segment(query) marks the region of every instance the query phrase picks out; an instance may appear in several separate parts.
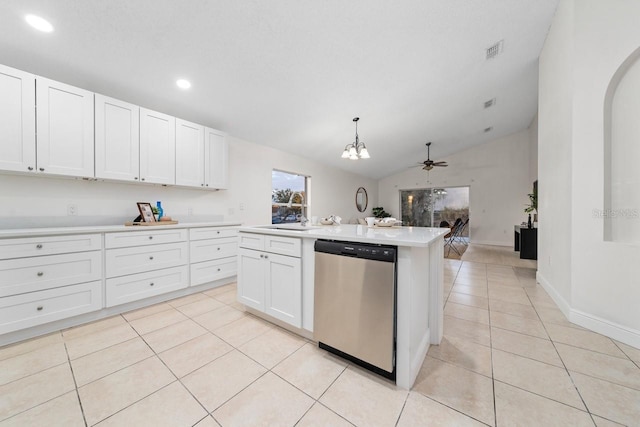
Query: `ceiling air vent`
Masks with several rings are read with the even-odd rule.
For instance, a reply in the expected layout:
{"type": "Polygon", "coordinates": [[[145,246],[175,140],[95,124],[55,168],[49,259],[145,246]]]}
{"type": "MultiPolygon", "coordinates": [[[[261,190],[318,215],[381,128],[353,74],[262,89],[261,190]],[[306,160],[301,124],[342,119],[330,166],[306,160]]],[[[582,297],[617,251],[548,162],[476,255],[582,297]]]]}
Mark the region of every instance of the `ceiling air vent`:
{"type": "Polygon", "coordinates": [[[495,58],[498,55],[502,52],[503,48],[503,39],[495,44],[486,49],[486,58],[487,60],[495,58]]]}
{"type": "Polygon", "coordinates": [[[493,130],[493,127],[488,127],[484,129],[484,133],[487,133],[493,130]]]}
{"type": "Polygon", "coordinates": [[[497,98],[494,98],[489,100],[485,102],[484,103],[484,108],[487,109],[495,105],[496,99],[497,98]]]}

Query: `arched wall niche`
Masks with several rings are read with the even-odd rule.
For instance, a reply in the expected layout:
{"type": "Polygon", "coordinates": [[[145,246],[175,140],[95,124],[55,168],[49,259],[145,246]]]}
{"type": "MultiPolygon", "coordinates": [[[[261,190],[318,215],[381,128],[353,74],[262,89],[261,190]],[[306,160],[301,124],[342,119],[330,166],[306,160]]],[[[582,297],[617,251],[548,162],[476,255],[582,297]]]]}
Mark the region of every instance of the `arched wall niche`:
{"type": "Polygon", "coordinates": [[[604,240],[623,243],[640,243],[640,48],[638,48],[622,63],[611,80],[606,93],[604,105],[604,207],[601,213],[604,223],[604,240]]]}

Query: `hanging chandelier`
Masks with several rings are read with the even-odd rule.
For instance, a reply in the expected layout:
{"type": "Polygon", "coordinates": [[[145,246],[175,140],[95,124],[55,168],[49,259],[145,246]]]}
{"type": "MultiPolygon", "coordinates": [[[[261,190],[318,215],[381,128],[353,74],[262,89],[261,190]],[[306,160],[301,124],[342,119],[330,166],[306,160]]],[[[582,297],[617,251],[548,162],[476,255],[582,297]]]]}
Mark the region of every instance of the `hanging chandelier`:
{"type": "Polygon", "coordinates": [[[366,159],[370,158],[368,151],[364,143],[359,141],[359,138],[357,128],[358,116],[352,120],[355,122],[356,128],[355,141],[352,143],[347,145],[344,150],[341,157],[351,159],[351,160],[366,159]]]}

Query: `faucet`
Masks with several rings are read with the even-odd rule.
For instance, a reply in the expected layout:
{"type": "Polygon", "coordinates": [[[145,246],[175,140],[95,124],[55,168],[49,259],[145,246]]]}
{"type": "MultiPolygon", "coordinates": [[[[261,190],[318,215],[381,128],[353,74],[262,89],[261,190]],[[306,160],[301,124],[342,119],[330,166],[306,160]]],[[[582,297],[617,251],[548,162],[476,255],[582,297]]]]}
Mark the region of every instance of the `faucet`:
{"type": "Polygon", "coordinates": [[[287,205],[288,207],[292,207],[292,205],[293,199],[296,194],[300,196],[301,200],[301,215],[300,222],[303,227],[307,225],[308,221],[308,220],[304,215],[304,206],[305,200],[304,195],[302,192],[296,191],[291,194],[289,201],[287,205]]]}

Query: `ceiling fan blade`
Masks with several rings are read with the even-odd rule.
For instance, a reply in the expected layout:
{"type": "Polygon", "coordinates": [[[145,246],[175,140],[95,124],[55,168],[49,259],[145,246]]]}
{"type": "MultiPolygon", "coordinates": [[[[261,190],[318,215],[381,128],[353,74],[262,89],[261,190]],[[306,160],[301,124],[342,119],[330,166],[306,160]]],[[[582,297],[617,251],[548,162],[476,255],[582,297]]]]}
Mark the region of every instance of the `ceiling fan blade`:
{"type": "Polygon", "coordinates": [[[433,162],[434,165],[446,165],[447,162],[445,161],[441,161],[437,162],[433,162]]]}
{"type": "Polygon", "coordinates": [[[442,167],[446,167],[449,165],[445,164],[435,164],[433,166],[442,167]]]}

